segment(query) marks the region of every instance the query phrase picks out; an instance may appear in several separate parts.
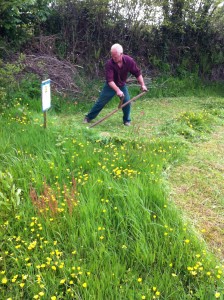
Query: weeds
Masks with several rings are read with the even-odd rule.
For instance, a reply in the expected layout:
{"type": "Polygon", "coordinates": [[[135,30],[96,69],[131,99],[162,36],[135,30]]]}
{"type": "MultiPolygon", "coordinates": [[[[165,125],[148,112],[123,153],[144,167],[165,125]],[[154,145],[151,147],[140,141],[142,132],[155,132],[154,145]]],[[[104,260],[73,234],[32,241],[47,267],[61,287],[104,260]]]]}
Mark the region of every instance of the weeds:
{"type": "Polygon", "coordinates": [[[58,184],[57,187],[57,192],[54,192],[50,186],[45,182],[44,181],[44,186],[42,195],[38,196],[36,191],[31,185],[30,192],[30,197],[34,207],[35,207],[38,213],[42,214],[46,217],[56,217],[57,214],[64,211],[65,202],[67,204],[68,211],[71,216],[73,211],[73,210],[78,204],[76,186],[76,182],[74,178],[72,178],[72,186],[69,190],[66,185],[64,185],[64,189],[62,192],[58,184]],[[64,200],[64,203],[61,205],[64,206],[60,208],[60,200],[63,196],[64,200]]]}
{"type": "Polygon", "coordinates": [[[202,110],[204,111],[194,112],[184,112],[182,113],[177,117],[173,120],[168,122],[163,128],[162,130],[169,134],[169,132],[183,136],[185,139],[193,141],[197,141],[203,139],[205,139],[206,135],[212,131],[214,126],[217,122],[217,120],[214,115],[210,114],[208,111],[202,110]]]}
{"type": "Polygon", "coordinates": [[[1,213],[0,211],[1,218],[5,218],[8,214],[12,213],[14,214],[18,208],[20,204],[21,196],[21,189],[16,187],[14,183],[12,175],[8,172],[1,172],[0,170],[0,183],[1,187],[0,194],[0,201],[1,213]]]}

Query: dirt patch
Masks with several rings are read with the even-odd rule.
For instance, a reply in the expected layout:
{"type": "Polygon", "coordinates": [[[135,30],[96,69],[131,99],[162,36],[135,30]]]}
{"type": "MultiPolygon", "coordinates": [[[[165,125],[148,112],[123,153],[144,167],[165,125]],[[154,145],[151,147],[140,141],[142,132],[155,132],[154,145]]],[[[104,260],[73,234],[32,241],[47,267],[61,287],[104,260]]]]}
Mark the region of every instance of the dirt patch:
{"type": "Polygon", "coordinates": [[[181,209],[187,217],[199,231],[210,248],[220,259],[224,259],[224,127],[218,127],[216,132],[213,133],[209,141],[202,143],[195,144],[189,154],[188,162],[174,169],[173,170],[169,177],[172,190],[171,197],[181,209]]]}

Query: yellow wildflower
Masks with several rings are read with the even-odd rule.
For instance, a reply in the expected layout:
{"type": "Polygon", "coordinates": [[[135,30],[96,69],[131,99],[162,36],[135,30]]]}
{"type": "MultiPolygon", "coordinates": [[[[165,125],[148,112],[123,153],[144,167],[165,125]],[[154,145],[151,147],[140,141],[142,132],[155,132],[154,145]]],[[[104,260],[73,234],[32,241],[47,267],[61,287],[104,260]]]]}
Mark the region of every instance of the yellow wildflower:
{"type": "Polygon", "coordinates": [[[64,284],[66,280],[64,279],[63,278],[60,282],[60,284],[64,284]]]}
{"type": "Polygon", "coordinates": [[[3,283],[1,284],[6,284],[8,281],[6,277],[4,277],[1,282],[3,283]]]}

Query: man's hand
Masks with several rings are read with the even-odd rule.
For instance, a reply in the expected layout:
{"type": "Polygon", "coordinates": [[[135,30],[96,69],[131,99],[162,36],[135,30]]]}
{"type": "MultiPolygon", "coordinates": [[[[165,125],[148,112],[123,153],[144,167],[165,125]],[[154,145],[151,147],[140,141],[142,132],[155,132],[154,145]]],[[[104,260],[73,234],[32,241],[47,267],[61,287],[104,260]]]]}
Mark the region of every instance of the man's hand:
{"type": "Polygon", "coordinates": [[[139,75],[139,77],[137,79],[141,87],[141,90],[145,92],[148,90],[144,82],[144,80],[142,76],[143,75],[139,75]]]}
{"type": "Polygon", "coordinates": [[[124,97],[124,93],[119,89],[116,93],[118,97],[123,98],[124,97]]]}
{"type": "Polygon", "coordinates": [[[144,92],[148,91],[147,87],[144,85],[142,85],[141,88],[142,91],[144,92]]]}
{"type": "Polygon", "coordinates": [[[115,91],[117,96],[120,98],[124,97],[124,94],[115,83],[114,81],[110,81],[112,82],[108,82],[108,85],[115,91]]]}

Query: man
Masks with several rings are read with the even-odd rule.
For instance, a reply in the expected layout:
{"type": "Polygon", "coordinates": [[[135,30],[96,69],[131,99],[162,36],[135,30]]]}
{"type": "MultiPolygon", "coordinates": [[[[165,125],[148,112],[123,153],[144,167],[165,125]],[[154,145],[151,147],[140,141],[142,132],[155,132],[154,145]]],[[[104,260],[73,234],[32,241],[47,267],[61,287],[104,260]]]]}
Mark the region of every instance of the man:
{"type": "MultiPolygon", "coordinates": [[[[106,104],[116,95],[123,99],[123,104],[130,100],[130,98],[126,84],[126,82],[129,72],[136,77],[141,87],[142,91],[147,91],[141,72],[134,59],[127,55],[123,54],[123,47],[119,44],[114,44],[111,48],[111,59],[108,60],[105,67],[106,78],[106,82],[100,95],[98,99],[84,119],[84,123],[88,123],[97,116],[106,104]]],[[[129,104],[122,108],[123,112],[123,125],[129,126],[131,121],[130,114],[131,109],[131,105],[129,104]]]]}

